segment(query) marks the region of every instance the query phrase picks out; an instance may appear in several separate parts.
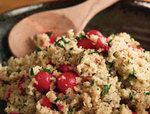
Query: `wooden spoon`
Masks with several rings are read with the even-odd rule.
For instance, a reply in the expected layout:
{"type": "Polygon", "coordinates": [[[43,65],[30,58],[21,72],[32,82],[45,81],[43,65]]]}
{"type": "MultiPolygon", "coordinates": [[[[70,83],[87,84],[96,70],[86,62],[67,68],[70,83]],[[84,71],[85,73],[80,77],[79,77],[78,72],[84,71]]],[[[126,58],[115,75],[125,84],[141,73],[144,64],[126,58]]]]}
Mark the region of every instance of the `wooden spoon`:
{"type": "Polygon", "coordinates": [[[28,17],[27,17],[14,26],[9,35],[9,39],[8,40],[10,49],[13,55],[17,57],[22,57],[29,53],[33,52],[34,48],[35,48],[33,43],[32,42],[30,37],[32,37],[36,34],[45,32],[50,31],[52,31],[58,35],[64,34],[64,33],[70,29],[74,29],[76,33],[83,30],[86,25],[92,17],[100,11],[115,3],[120,0],[87,0],[81,4],[76,6],[63,9],[47,11],[35,14],[28,17]]]}

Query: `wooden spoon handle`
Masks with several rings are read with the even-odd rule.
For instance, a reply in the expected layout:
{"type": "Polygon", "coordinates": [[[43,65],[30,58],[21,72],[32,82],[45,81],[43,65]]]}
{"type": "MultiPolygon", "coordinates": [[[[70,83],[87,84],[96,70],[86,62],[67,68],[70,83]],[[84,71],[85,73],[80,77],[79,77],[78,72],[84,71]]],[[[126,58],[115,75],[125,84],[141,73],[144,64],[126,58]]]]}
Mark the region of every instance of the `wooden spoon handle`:
{"type": "Polygon", "coordinates": [[[31,5],[43,3],[48,2],[52,2],[57,1],[59,0],[1,0],[0,5],[0,13],[1,13],[14,9],[26,6],[31,5]]]}
{"type": "Polygon", "coordinates": [[[90,20],[99,12],[115,3],[119,1],[120,0],[88,0],[83,3],[76,6],[64,9],[60,11],[59,9],[58,12],[62,14],[67,16],[71,21],[72,19],[72,21],[76,27],[77,30],[76,31],[78,32],[84,29],[84,28],[87,24],[89,21],[90,20]]]}

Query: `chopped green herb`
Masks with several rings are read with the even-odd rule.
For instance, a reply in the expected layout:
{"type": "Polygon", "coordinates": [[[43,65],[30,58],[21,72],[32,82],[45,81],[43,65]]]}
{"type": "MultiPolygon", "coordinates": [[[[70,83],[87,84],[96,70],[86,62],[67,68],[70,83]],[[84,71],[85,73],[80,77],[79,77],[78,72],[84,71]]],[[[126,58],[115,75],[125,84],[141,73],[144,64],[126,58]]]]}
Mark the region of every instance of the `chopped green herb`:
{"type": "Polygon", "coordinates": [[[46,34],[50,37],[53,33],[54,32],[46,32],[46,34]]]}
{"type": "Polygon", "coordinates": [[[62,41],[66,44],[70,43],[68,42],[63,38],[65,37],[62,37],[62,41]]]}
{"type": "Polygon", "coordinates": [[[64,48],[64,46],[59,43],[59,44],[56,45],[59,47],[64,48]]]}
{"type": "Polygon", "coordinates": [[[68,113],[69,114],[73,114],[73,113],[75,109],[74,107],[69,106],[68,113]]]}
{"type": "Polygon", "coordinates": [[[70,97],[66,95],[65,95],[64,98],[64,100],[66,100],[70,97]]]}
{"type": "Polygon", "coordinates": [[[31,76],[34,75],[34,71],[33,68],[30,68],[30,74],[31,76]]]}
{"type": "Polygon", "coordinates": [[[56,110],[59,111],[59,110],[56,104],[54,103],[52,103],[51,108],[52,110],[56,110]]]}
{"type": "Polygon", "coordinates": [[[129,93],[129,100],[133,100],[133,93],[129,93]]]}
{"type": "Polygon", "coordinates": [[[57,98],[53,101],[56,103],[61,100],[59,99],[61,98],[57,98]]]}
{"type": "Polygon", "coordinates": [[[55,45],[60,46],[58,47],[64,48],[64,46],[60,43],[64,42],[62,43],[67,44],[70,42],[68,42],[63,38],[65,37],[61,37],[62,38],[55,42],[55,45]]]}
{"type": "Polygon", "coordinates": [[[86,36],[82,34],[78,34],[80,35],[75,38],[78,40],[80,40],[86,38],[86,36]]]}
{"type": "Polygon", "coordinates": [[[111,86],[112,85],[104,85],[103,90],[103,94],[106,95],[108,93],[111,86]]]}
{"type": "Polygon", "coordinates": [[[108,45],[110,48],[112,44],[110,43],[112,43],[112,39],[110,39],[108,43],[108,45]]]}
{"type": "Polygon", "coordinates": [[[129,73],[128,78],[130,80],[136,79],[135,73],[136,75],[134,68],[132,72],[133,73],[129,73]]]}
{"type": "Polygon", "coordinates": [[[93,79],[90,83],[90,86],[93,86],[95,82],[94,81],[93,79]]]}
{"type": "Polygon", "coordinates": [[[146,95],[150,95],[150,91],[146,92],[143,93],[146,95]]]}
{"type": "Polygon", "coordinates": [[[35,51],[36,51],[36,54],[41,51],[42,51],[38,46],[35,51]]]}
{"type": "Polygon", "coordinates": [[[136,76],[133,74],[129,74],[128,79],[131,80],[136,79],[136,76]]]}
{"type": "Polygon", "coordinates": [[[51,72],[50,69],[44,68],[43,67],[43,71],[46,72],[50,73],[51,72]]]}

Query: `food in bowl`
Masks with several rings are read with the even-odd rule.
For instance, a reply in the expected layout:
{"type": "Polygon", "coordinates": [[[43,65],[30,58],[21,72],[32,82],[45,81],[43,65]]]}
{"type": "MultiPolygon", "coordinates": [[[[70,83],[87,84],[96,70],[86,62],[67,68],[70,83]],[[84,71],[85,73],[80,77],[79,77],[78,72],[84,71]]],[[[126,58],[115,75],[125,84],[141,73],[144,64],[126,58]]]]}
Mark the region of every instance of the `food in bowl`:
{"type": "Polygon", "coordinates": [[[126,33],[114,34],[107,38],[101,34],[98,30],[91,30],[86,33],[82,32],[77,35],[71,29],[65,36],[57,37],[51,33],[38,34],[32,39],[38,48],[33,53],[22,58],[15,58],[13,57],[8,60],[7,65],[0,67],[0,99],[7,101],[7,106],[5,110],[8,114],[83,114],[148,114],[150,111],[150,52],[143,49],[138,42],[134,40],[131,36],[126,33]]]}

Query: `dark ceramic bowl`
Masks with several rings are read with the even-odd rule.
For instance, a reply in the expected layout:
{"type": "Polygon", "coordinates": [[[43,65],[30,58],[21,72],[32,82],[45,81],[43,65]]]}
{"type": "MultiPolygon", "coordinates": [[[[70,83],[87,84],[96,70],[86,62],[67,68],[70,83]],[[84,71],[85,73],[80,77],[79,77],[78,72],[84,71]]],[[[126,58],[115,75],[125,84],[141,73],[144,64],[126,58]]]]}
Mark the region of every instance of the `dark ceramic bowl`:
{"type": "MultiPolygon", "coordinates": [[[[120,2],[105,10],[96,15],[89,23],[86,27],[85,31],[92,29],[99,29],[104,35],[108,36],[111,34],[121,32],[126,32],[132,35],[135,39],[141,43],[142,47],[146,49],[146,50],[150,50],[150,9],[145,7],[140,6],[132,3],[126,2],[120,2]]],[[[42,5],[44,6],[40,6],[37,8],[33,7],[32,10],[24,12],[25,13],[17,13],[13,15],[10,15],[10,12],[5,13],[0,15],[0,62],[2,63],[10,58],[12,55],[10,52],[7,41],[8,36],[7,38],[9,32],[11,29],[18,21],[27,16],[37,12],[44,11],[52,9],[67,7],[72,6],[76,4],[80,3],[84,0],[76,0],[72,1],[68,1],[60,4],[59,3],[47,4],[42,5]]],[[[0,110],[4,109],[5,105],[5,103],[4,102],[0,102],[0,110]]],[[[0,114],[4,114],[1,110],[0,114]]],[[[21,9],[19,9],[15,11],[19,11],[21,9]]]]}

